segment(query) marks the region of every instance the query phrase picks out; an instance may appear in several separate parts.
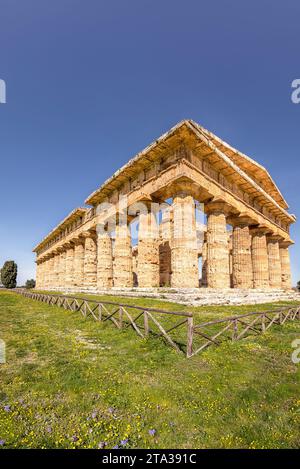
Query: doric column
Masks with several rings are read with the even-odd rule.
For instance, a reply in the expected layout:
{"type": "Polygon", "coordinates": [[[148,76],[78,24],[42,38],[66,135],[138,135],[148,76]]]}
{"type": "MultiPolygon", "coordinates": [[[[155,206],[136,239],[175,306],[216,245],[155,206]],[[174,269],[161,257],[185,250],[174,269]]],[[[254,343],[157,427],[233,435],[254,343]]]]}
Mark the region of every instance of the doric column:
{"type": "MultiPolygon", "coordinates": [[[[120,223],[122,224],[116,226],[114,249],[113,274],[113,283],[114,287],[133,287],[132,253],[131,238],[130,229],[128,225],[124,223],[120,223]]],[[[109,260],[111,266],[111,256],[109,260]]]]}
{"type": "Polygon", "coordinates": [[[172,219],[172,212],[171,207],[166,207],[162,211],[162,217],[159,229],[160,238],[159,239],[159,266],[160,282],[160,286],[171,286],[171,247],[172,219]]]}
{"type": "Polygon", "coordinates": [[[60,288],[65,288],[66,284],[66,253],[64,249],[62,248],[60,248],[60,256],[59,267],[60,265],[59,272],[59,284],[60,288]]]}
{"type": "Polygon", "coordinates": [[[264,228],[257,227],[259,228],[251,228],[252,241],[251,250],[252,257],[253,275],[253,287],[256,289],[265,289],[270,287],[269,279],[269,275],[268,254],[266,236],[267,230],[264,228]]]}
{"type": "Polygon", "coordinates": [[[39,269],[39,288],[42,289],[44,288],[44,261],[45,260],[41,259],[39,261],[40,266],[39,269]]]}
{"type": "Polygon", "coordinates": [[[145,210],[141,211],[139,215],[138,248],[138,263],[137,267],[138,275],[138,286],[141,288],[159,287],[159,255],[158,232],[158,227],[155,213],[145,210]]]}
{"type": "Polygon", "coordinates": [[[287,290],[291,289],[292,285],[291,280],[291,268],[290,263],[289,246],[292,244],[289,242],[281,242],[279,246],[280,250],[281,272],[281,288],[287,290]]]}
{"type": "Polygon", "coordinates": [[[280,237],[276,236],[267,236],[268,259],[269,271],[269,278],[270,288],[278,289],[282,289],[281,270],[281,264],[279,244],[280,237]]]}
{"type": "Polygon", "coordinates": [[[232,237],[232,283],[233,288],[249,289],[253,288],[253,277],[251,251],[251,238],[249,226],[250,220],[245,216],[237,216],[228,218],[228,222],[233,226],[232,237]]]}
{"type": "Polygon", "coordinates": [[[48,289],[49,287],[49,266],[48,262],[49,260],[48,255],[45,259],[44,264],[44,289],[48,289]]]}
{"type": "Polygon", "coordinates": [[[172,270],[171,281],[171,286],[175,288],[195,288],[199,287],[198,252],[197,245],[197,239],[195,213],[195,205],[193,197],[186,192],[178,192],[173,199],[173,230],[171,246],[171,266],[172,270]]]}
{"type": "Polygon", "coordinates": [[[73,287],[74,271],[74,245],[71,243],[66,243],[64,246],[66,250],[66,270],[65,285],[68,289],[69,288],[73,287]]]}
{"type": "Polygon", "coordinates": [[[48,288],[51,289],[53,288],[54,280],[54,255],[52,254],[49,255],[48,266],[48,288]]]}
{"type": "Polygon", "coordinates": [[[89,232],[87,231],[82,234],[84,237],[84,250],[85,248],[84,257],[84,286],[88,288],[97,286],[97,243],[96,236],[94,232],[89,232]]]}
{"type": "Polygon", "coordinates": [[[76,239],[72,240],[74,244],[74,272],[73,283],[75,287],[83,288],[84,284],[84,241],[81,237],[76,239]]]}
{"type": "Polygon", "coordinates": [[[228,243],[228,236],[226,226],[226,217],[231,209],[223,202],[214,201],[204,206],[207,214],[207,284],[209,288],[214,288],[219,289],[230,288],[229,256],[228,243]]]}
{"type": "Polygon", "coordinates": [[[54,286],[55,288],[59,287],[59,282],[60,264],[60,254],[56,251],[55,250],[54,265],[54,286]]]}
{"type": "Polygon", "coordinates": [[[203,287],[207,287],[207,234],[205,231],[204,238],[202,248],[202,271],[201,286],[203,287]]]}
{"type": "Polygon", "coordinates": [[[41,276],[40,278],[41,274],[41,267],[40,269],[41,264],[40,264],[39,260],[34,261],[36,262],[36,284],[35,288],[38,289],[40,288],[41,276]]]}
{"type": "Polygon", "coordinates": [[[113,268],[112,245],[112,240],[109,232],[102,228],[98,230],[97,237],[97,255],[98,259],[97,264],[97,288],[100,289],[111,288],[113,283],[113,268]]]}

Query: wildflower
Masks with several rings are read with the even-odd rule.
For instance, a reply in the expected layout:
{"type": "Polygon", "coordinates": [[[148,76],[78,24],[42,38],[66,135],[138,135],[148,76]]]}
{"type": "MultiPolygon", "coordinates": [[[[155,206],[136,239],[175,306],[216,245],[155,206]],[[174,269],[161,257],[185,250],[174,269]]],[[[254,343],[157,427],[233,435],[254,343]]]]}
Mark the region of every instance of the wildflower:
{"type": "Polygon", "coordinates": [[[78,441],[78,437],[75,435],[74,434],[71,438],[72,441],[74,442],[78,441]]]}
{"type": "Polygon", "coordinates": [[[51,426],[47,426],[46,428],[46,432],[48,433],[52,433],[52,429],[51,426]]]}
{"type": "Polygon", "coordinates": [[[97,416],[97,412],[95,410],[94,412],[92,412],[91,416],[94,420],[97,416]]]}
{"type": "Polygon", "coordinates": [[[103,449],[107,444],[105,441],[101,441],[98,445],[99,450],[100,449],[103,449]]]}
{"type": "Polygon", "coordinates": [[[150,429],[149,432],[150,435],[153,436],[156,434],[156,430],[154,429],[150,429]]]}
{"type": "Polygon", "coordinates": [[[126,446],[127,442],[128,444],[128,439],[123,439],[125,440],[121,440],[120,444],[123,446],[126,446]]]}
{"type": "Polygon", "coordinates": [[[5,444],[5,440],[2,440],[1,438],[0,442],[0,446],[3,446],[5,444]]]}
{"type": "Polygon", "coordinates": [[[5,404],[4,409],[6,412],[10,412],[11,410],[10,405],[6,405],[5,404]]]}
{"type": "Polygon", "coordinates": [[[112,448],[115,449],[119,449],[119,447],[120,446],[116,445],[112,448]]]}
{"type": "Polygon", "coordinates": [[[108,409],[109,413],[113,413],[114,409],[113,407],[109,407],[108,409]]]}

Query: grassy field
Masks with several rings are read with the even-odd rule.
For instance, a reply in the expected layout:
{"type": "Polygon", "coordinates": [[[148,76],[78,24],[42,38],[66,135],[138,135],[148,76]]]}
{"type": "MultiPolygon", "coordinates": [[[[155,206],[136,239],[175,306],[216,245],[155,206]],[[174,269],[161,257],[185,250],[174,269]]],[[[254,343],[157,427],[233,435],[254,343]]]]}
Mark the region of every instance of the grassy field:
{"type": "MultiPolygon", "coordinates": [[[[111,448],[115,447],[136,448],[299,448],[300,436],[300,366],[291,362],[292,341],[300,336],[300,322],[286,322],[284,326],[274,326],[265,335],[250,336],[238,342],[225,342],[219,347],[212,347],[189,360],[157,339],[142,340],[131,330],[120,331],[108,323],[98,323],[74,313],[24,298],[13,293],[0,291],[0,338],[6,342],[7,364],[0,364],[0,448],[111,448]]],[[[198,320],[214,317],[222,317],[247,311],[269,309],[270,305],[235,307],[226,306],[218,307],[189,308],[154,300],[125,298],[123,302],[180,311],[185,310],[193,311],[198,320]]]]}

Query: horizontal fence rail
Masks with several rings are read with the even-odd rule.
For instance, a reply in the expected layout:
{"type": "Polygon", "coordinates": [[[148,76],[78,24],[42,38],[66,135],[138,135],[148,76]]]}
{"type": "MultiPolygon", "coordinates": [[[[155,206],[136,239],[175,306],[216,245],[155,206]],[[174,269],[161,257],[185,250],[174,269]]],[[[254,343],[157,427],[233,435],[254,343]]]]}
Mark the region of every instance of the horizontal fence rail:
{"type": "Polygon", "coordinates": [[[195,318],[192,312],[178,312],[112,302],[93,299],[55,294],[41,293],[16,288],[15,292],[27,298],[33,299],[47,304],[64,308],[73,312],[79,312],[86,318],[90,316],[96,321],[109,321],[120,330],[131,327],[139,337],[144,338],[151,336],[163,339],[178,352],[184,352],[189,359],[211,345],[219,345],[226,340],[237,341],[251,334],[264,333],[274,325],[282,325],[288,320],[300,320],[300,305],[284,306],[276,309],[258,312],[253,312],[195,324],[195,318]]]}

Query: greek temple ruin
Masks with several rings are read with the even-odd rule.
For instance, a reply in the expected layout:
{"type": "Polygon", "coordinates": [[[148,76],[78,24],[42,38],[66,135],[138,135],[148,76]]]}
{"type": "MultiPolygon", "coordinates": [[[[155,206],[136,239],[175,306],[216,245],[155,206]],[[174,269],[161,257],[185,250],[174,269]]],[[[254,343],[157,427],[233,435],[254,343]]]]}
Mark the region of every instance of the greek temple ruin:
{"type": "Polygon", "coordinates": [[[291,290],[291,278],[289,248],[293,243],[290,237],[290,226],[297,219],[288,212],[288,205],[272,178],[266,169],[193,121],[183,120],[134,157],[85,200],[85,207],[75,209],[34,248],[36,255],[36,288],[47,290],[98,292],[105,290],[171,288],[176,290],[205,288],[217,290],[224,289],[291,290]],[[135,223],[137,233],[135,243],[132,234],[132,227],[135,223]],[[197,213],[203,214],[203,223],[198,222],[197,213]]]}

